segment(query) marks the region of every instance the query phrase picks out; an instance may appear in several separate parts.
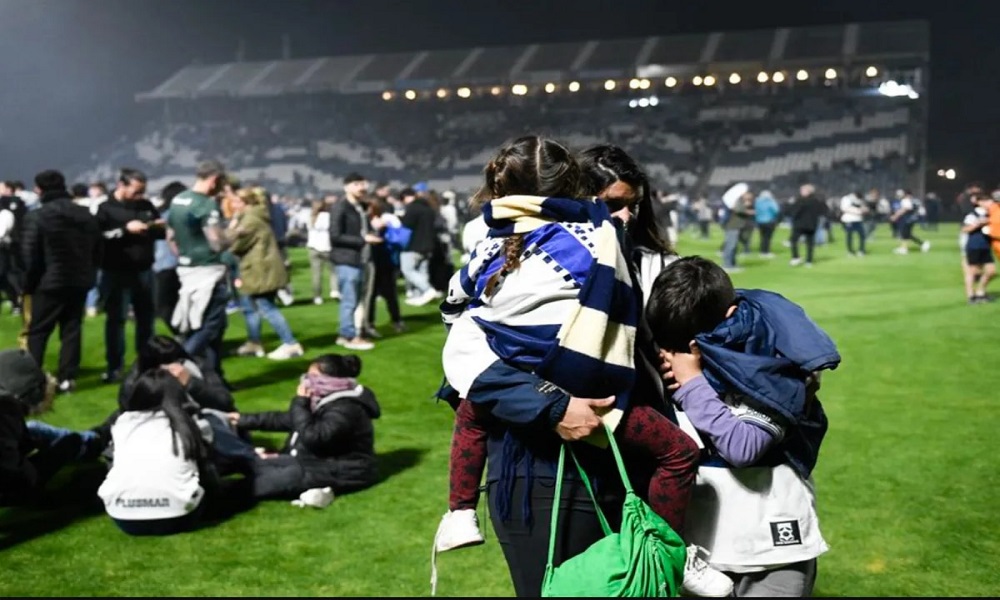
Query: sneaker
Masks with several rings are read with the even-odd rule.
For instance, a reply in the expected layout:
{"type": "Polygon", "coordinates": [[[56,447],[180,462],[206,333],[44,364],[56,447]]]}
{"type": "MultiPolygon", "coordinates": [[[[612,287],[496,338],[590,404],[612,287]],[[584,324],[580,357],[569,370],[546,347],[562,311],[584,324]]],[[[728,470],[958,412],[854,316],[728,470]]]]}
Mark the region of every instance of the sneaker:
{"type": "Polygon", "coordinates": [[[335,290],[329,293],[329,297],[330,299],[339,300],[341,296],[340,295],[339,291],[335,290]]]}
{"type": "Polygon", "coordinates": [[[68,380],[63,380],[58,383],[57,390],[58,393],[67,393],[71,392],[75,390],[75,381],[66,379],[68,380]]]}
{"type": "Polygon", "coordinates": [[[908,248],[904,246],[894,248],[893,253],[897,254],[902,255],[908,254],[908,248]]]}
{"type": "Polygon", "coordinates": [[[800,258],[794,258],[790,260],[789,264],[793,267],[801,265],[804,261],[800,258]]]}
{"type": "Polygon", "coordinates": [[[292,344],[283,344],[273,351],[267,354],[267,358],[274,360],[284,360],[292,358],[300,357],[304,355],[304,350],[300,343],[296,343],[292,344]]]}
{"type": "Polygon", "coordinates": [[[98,315],[98,311],[96,307],[87,307],[86,310],[86,316],[90,318],[94,318],[98,315]]]}
{"type": "Polygon", "coordinates": [[[920,249],[922,250],[920,251],[925,253],[929,251],[931,247],[931,245],[930,241],[924,241],[921,245],[920,249]]]}
{"type": "Polygon", "coordinates": [[[231,300],[227,303],[226,310],[226,314],[233,314],[241,310],[239,304],[235,300],[231,300]]]}
{"type": "Polygon", "coordinates": [[[300,495],[298,499],[291,501],[291,505],[301,508],[309,507],[322,509],[328,506],[334,501],[335,497],[334,493],[331,487],[325,487],[323,488],[314,488],[307,490],[300,495]]]}
{"type": "Polygon", "coordinates": [[[237,349],[236,354],[239,356],[254,356],[259,358],[265,356],[265,352],[263,347],[261,344],[252,342],[246,342],[237,349]]]}
{"type": "Polygon", "coordinates": [[[313,304],[316,305],[322,305],[324,301],[321,297],[314,297],[313,300],[313,304]]]}
{"type": "Polygon", "coordinates": [[[110,371],[107,371],[101,375],[101,381],[106,384],[115,383],[119,382],[121,379],[121,374],[119,370],[114,370],[110,371]]]}
{"type": "Polygon", "coordinates": [[[362,337],[370,339],[381,339],[383,336],[372,326],[367,326],[362,330],[361,335],[362,337]]]}
{"type": "Polygon", "coordinates": [[[278,290],[276,294],[278,298],[284,306],[291,306],[294,302],[294,297],[287,289],[283,288],[278,290]]]}
{"type": "Polygon", "coordinates": [[[731,595],[733,590],[733,581],[723,573],[711,567],[699,554],[708,553],[702,548],[696,545],[690,545],[687,549],[687,559],[685,565],[683,582],[681,588],[682,594],[690,596],[709,597],[726,597],[731,595]]]}
{"type": "Polygon", "coordinates": [[[374,349],[374,343],[361,337],[356,337],[356,338],[349,340],[345,338],[338,338],[337,344],[352,350],[364,351],[374,349]]]}
{"type": "Polygon", "coordinates": [[[423,306],[437,299],[441,298],[444,294],[433,288],[429,288],[427,291],[414,297],[403,301],[407,304],[413,306],[423,306]]]}
{"type": "Polygon", "coordinates": [[[441,520],[434,539],[434,545],[437,552],[445,552],[450,550],[484,543],[485,539],[479,527],[478,518],[474,509],[464,509],[446,512],[441,520]]]}

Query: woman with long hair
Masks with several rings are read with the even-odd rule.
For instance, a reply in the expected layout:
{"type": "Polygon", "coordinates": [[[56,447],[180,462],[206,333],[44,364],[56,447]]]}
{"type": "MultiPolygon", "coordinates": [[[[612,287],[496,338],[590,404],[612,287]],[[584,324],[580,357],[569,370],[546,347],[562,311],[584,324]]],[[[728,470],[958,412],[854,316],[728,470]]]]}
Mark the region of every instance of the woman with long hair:
{"type": "Polygon", "coordinates": [[[98,492],[109,515],[123,532],[133,535],[167,535],[194,529],[205,510],[208,496],[217,490],[218,476],[207,460],[207,450],[198,427],[193,418],[182,408],[188,396],[179,381],[165,369],[153,368],[142,373],[123,402],[122,411],[112,426],[112,439],[114,446],[114,462],[98,492]]]}
{"type": "Polygon", "coordinates": [[[264,350],[261,344],[261,316],[268,321],[282,342],[279,347],[266,356],[272,360],[282,360],[302,356],[305,352],[294,336],[286,320],[274,302],[278,294],[288,283],[288,273],[277,241],[270,225],[270,217],[265,197],[258,188],[246,188],[239,191],[230,201],[233,212],[233,217],[227,229],[227,236],[233,241],[229,251],[239,258],[239,277],[236,282],[247,327],[247,342],[238,349],[237,354],[263,356],[264,350]]]}

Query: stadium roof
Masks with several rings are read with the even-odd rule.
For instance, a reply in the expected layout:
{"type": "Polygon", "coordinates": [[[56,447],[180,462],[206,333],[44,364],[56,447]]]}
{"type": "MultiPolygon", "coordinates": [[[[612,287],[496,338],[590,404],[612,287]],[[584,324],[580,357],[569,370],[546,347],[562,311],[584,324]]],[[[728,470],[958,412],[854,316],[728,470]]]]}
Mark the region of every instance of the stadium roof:
{"type": "Polygon", "coordinates": [[[927,21],[848,23],[836,25],[571,42],[343,56],[185,66],[152,90],[137,95],[137,100],[148,100],[221,96],[248,97],[317,92],[356,94],[408,89],[425,90],[444,87],[601,80],[616,78],[678,76],[717,72],[772,70],[809,67],[918,66],[927,62],[929,47],[929,29],[927,21]]]}

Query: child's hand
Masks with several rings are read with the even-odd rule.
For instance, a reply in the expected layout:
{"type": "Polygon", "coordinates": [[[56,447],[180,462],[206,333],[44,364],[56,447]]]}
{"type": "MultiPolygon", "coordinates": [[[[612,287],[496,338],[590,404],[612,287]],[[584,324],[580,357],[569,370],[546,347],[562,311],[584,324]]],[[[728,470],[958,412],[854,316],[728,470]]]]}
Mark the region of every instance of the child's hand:
{"type": "Polygon", "coordinates": [[[693,340],[690,344],[691,353],[672,352],[661,350],[660,354],[662,361],[661,370],[664,380],[674,381],[666,387],[672,391],[677,389],[692,379],[702,374],[701,363],[701,352],[693,340]]]}

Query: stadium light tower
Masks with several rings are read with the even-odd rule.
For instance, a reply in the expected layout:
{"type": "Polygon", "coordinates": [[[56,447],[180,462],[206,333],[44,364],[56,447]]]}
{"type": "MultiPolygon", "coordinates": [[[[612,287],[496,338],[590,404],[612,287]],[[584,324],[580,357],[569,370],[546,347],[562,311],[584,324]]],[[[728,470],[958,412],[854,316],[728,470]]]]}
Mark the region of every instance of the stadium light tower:
{"type": "Polygon", "coordinates": [[[461,98],[467,98],[471,97],[471,89],[467,87],[460,87],[455,93],[461,98]]]}
{"type": "Polygon", "coordinates": [[[711,86],[715,85],[716,81],[716,78],[712,75],[708,75],[704,77],[703,82],[705,86],[711,86]]]}
{"type": "Polygon", "coordinates": [[[640,80],[636,78],[634,78],[629,81],[629,88],[632,89],[639,89],[640,85],[640,80]]]}
{"type": "Polygon", "coordinates": [[[605,81],[604,85],[604,89],[608,91],[610,91],[614,90],[616,86],[616,82],[612,79],[609,79],[605,81]]]}
{"type": "Polygon", "coordinates": [[[799,81],[803,81],[807,80],[809,75],[807,71],[803,69],[800,69],[796,74],[796,79],[799,81]]]}
{"type": "Polygon", "coordinates": [[[677,84],[677,80],[675,77],[671,76],[665,79],[665,85],[670,88],[675,87],[677,84]]]}
{"type": "Polygon", "coordinates": [[[555,92],[556,88],[556,84],[549,82],[551,83],[547,83],[544,87],[545,92],[550,94],[555,92]]]}
{"type": "Polygon", "coordinates": [[[784,82],[785,78],[785,74],[780,71],[778,71],[773,74],[772,79],[775,83],[780,83],[784,82]]]}
{"type": "Polygon", "coordinates": [[[405,95],[406,99],[411,100],[415,100],[417,96],[416,92],[413,90],[407,90],[404,95],[405,95]]]}
{"type": "Polygon", "coordinates": [[[640,80],[639,84],[639,88],[644,90],[650,88],[651,84],[650,80],[645,78],[640,80]]]}
{"type": "Polygon", "coordinates": [[[576,81],[573,81],[568,84],[567,88],[569,92],[576,92],[580,90],[580,83],[576,81]]]}
{"type": "Polygon", "coordinates": [[[388,101],[392,100],[393,96],[392,92],[387,90],[382,93],[382,99],[386,101],[388,101]]]}
{"type": "Polygon", "coordinates": [[[878,69],[874,66],[870,66],[865,70],[865,75],[868,77],[876,77],[878,74],[878,69]]]}
{"type": "Polygon", "coordinates": [[[700,86],[703,82],[703,78],[701,76],[697,75],[692,78],[692,84],[696,86],[700,86]]]}
{"type": "Polygon", "coordinates": [[[526,95],[528,90],[527,86],[523,84],[516,84],[512,86],[511,91],[512,94],[520,96],[526,95]]]}
{"type": "Polygon", "coordinates": [[[741,81],[741,76],[737,73],[732,73],[729,78],[729,83],[735,85],[740,83],[741,81]]]}
{"type": "Polygon", "coordinates": [[[497,96],[501,94],[503,89],[499,86],[493,86],[490,91],[492,95],[497,96]]]}
{"type": "Polygon", "coordinates": [[[769,80],[769,76],[767,72],[763,71],[762,71],[758,73],[757,80],[760,83],[765,83],[769,80]]]}
{"type": "Polygon", "coordinates": [[[837,71],[833,68],[828,68],[825,72],[824,74],[825,78],[829,80],[836,79],[837,75],[837,71]]]}
{"type": "Polygon", "coordinates": [[[441,88],[437,90],[436,95],[439,99],[443,99],[447,97],[448,95],[448,90],[444,88],[441,88]]]}

